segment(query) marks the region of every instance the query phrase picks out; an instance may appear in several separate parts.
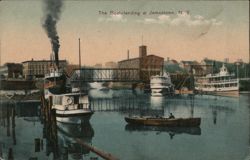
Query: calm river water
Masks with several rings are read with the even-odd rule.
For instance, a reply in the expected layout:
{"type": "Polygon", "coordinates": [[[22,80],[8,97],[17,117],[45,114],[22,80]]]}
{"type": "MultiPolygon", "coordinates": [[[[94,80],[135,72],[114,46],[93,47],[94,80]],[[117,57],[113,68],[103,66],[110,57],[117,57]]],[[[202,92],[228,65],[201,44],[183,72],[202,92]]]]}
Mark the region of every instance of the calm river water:
{"type": "Polygon", "coordinates": [[[79,138],[101,150],[108,152],[120,159],[129,160],[230,160],[244,160],[249,156],[250,146],[250,94],[241,94],[239,98],[202,95],[190,96],[186,95],[170,97],[152,97],[148,94],[144,94],[140,92],[134,92],[130,90],[90,90],[89,95],[90,103],[92,108],[95,112],[92,117],[89,124],[83,126],[59,124],[57,123],[56,137],[52,138],[46,126],[39,117],[39,102],[2,102],[0,108],[0,156],[7,160],[9,156],[17,160],[33,160],[56,159],[68,160],[75,159],[102,159],[75,142],[73,138],[79,138]],[[200,127],[190,128],[144,127],[146,126],[136,127],[129,125],[124,121],[124,117],[130,115],[142,115],[167,116],[172,113],[177,117],[200,117],[202,118],[200,127]]]}

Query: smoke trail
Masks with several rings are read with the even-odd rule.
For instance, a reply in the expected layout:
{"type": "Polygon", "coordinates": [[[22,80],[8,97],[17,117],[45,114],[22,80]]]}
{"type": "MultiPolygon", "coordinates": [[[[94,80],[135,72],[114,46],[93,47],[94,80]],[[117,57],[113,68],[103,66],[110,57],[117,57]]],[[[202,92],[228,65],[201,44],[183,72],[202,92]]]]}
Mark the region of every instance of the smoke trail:
{"type": "Polygon", "coordinates": [[[57,32],[56,25],[58,21],[60,18],[61,13],[61,9],[63,4],[62,0],[44,0],[45,4],[45,9],[44,7],[45,13],[44,18],[43,27],[45,30],[47,34],[50,39],[53,51],[54,51],[56,63],[58,63],[58,53],[60,45],[59,41],[59,37],[57,32]]]}

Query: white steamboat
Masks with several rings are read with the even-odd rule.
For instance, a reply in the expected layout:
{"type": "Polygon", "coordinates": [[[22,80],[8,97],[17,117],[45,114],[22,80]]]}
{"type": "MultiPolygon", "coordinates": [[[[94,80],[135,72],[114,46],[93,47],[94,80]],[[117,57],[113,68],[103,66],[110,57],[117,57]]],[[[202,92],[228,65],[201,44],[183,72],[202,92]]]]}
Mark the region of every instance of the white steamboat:
{"type": "Polygon", "coordinates": [[[80,92],[75,92],[69,91],[69,87],[67,90],[66,83],[66,76],[56,68],[50,70],[50,73],[45,76],[44,83],[44,91],[45,99],[49,99],[50,96],[52,99],[52,109],[56,109],[56,119],[58,122],[74,124],[80,124],[87,123],[91,117],[94,112],[91,110],[88,99],[88,95],[80,92]]]}
{"type": "Polygon", "coordinates": [[[174,93],[174,86],[171,81],[171,78],[169,74],[164,72],[162,75],[159,75],[151,76],[150,80],[150,84],[151,94],[153,96],[160,96],[168,94],[170,94],[174,93]]]}
{"type": "Polygon", "coordinates": [[[216,74],[209,74],[203,77],[195,77],[195,90],[199,92],[211,93],[218,94],[216,93],[233,94],[238,94],[239,92],[239,79],[234,77],[236,76],[234,74],[230,74],[224,64],[223,65],[220,69],[220,72],[216,74]]]}
{"type": "Polygon", "coordinates": [[[69,93],[65,94],[53,95],[53,104],[52,109],[56,109],[56,119],[57,121],[62,123],[79,124],[84,124],[89,122],[89,120],[94,112],[92,111],[91,110],[89,106],[88,95],[79,93],[69,93]]]}

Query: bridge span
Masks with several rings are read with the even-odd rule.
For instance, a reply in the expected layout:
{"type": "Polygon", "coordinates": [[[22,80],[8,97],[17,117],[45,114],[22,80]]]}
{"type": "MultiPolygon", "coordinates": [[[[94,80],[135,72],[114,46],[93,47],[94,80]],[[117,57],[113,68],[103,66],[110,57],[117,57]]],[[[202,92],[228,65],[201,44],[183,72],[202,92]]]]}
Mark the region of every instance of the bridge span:
{"type": "Polygon", "coordinates": [[[140,78],[140,70],[135,68],[126,68],[128,69],[122,68],[80,68],[82,69],[78,69],[74,70],[74,71],[70,78],[71,83],[82,82],[87,82],[85,83],[92,82],[139,82],[143,81],[140,78]]]}

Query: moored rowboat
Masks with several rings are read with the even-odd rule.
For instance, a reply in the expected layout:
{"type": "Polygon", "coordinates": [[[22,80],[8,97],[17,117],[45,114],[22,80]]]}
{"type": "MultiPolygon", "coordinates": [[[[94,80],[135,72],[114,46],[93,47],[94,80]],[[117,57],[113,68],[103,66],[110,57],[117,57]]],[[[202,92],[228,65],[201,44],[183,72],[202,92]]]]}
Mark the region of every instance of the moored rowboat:
{"type": "Polygon", "coordinates": [[[154,117],[125,117],[125,121],[130,124],[143,125],[156,126],[160,126],[177,127],[191,127],[200,126],[201,120],[201,118],[172,118],[154,117]]]}

